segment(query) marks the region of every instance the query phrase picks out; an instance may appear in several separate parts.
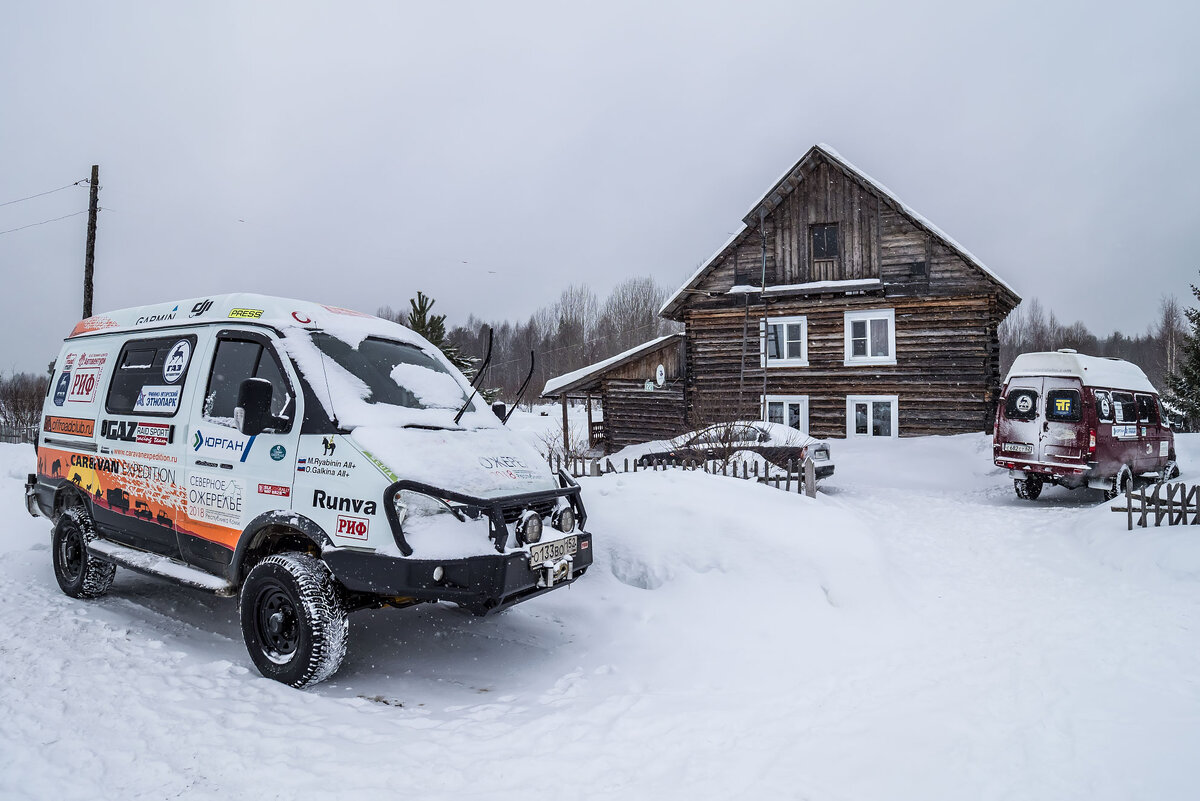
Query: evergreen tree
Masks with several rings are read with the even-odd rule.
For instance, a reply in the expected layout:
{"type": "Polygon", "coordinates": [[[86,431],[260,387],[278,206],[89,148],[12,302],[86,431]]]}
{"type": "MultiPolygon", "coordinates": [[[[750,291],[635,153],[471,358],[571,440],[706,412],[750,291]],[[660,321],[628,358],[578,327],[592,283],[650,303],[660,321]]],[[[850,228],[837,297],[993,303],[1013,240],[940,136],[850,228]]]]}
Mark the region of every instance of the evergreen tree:
{"type": "MultiPolygon", "coordinates": [[[[1191,330],[1185,333],[1181,347],[1177,357],[1176,372],[1166,374],[1167,389],[1164,400],[1194,421],[1200,419],[1200,308],[1189,308],[1184,311],[1191,330]]],[[[1195,285],[1191,285],[1192,294],[1200,301],[1200,289],[1195,285]]]]}
{"type": "Polygon", "coordinates": [[[449,361],[469,378],[474,370],[474,360],[462,353],[458,346],[446,339],[445,315],[431,313],[435,302],[419,290],[416,298],[410,299],[410,310],[406,325],[439,348],[449,361]]]}

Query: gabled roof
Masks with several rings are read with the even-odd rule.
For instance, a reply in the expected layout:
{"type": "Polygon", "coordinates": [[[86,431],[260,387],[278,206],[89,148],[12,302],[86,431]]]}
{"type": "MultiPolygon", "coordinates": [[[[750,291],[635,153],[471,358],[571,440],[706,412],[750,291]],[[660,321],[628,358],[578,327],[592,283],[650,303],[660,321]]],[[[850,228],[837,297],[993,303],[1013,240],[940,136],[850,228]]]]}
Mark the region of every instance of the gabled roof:
{"type": "Polygon", "coordinates": [[[684,332],[677,332],[654,339],[604,360],[557,377],[548,380],[541,394],[542,397],[551,397],[580,390],[599,378],[605,371],[621,366],[655,350],[683,339],[684,332]]]}
{"type": "Polygon", "coordinates": [[[777,207],[801,182],[806,171],[816,159],[823,157],[869,191],[883,199],[917,226],[925,230],[1019,301],[1020,297],[1013,288],[958,242],[901,200],[888,188],[849,162],[828,144],[816,144],[799,161],[783,174],[753,206],[743,219],[743,226],[696,270],[690,278],[666,301],[660,310],[660,315],[672,320],[677,313],[685,295],[694,290],[701,280],[728,252],[748,235],[758,223],[761,214],[765,216],[777,207]]]}

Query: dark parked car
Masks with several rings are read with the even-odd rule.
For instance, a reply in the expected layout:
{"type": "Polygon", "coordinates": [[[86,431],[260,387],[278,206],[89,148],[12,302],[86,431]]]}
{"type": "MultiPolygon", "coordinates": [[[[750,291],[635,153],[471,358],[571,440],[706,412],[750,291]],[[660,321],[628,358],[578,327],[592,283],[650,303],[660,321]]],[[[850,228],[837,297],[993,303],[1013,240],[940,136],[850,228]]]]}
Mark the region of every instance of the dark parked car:
{"type": "Polygon", "coordinates": [[[639,457],[639,465],[648,466],[657,462],[703,462],[713,460],[727,460],[739,451],[753,452],[777,467],[786,469],[790,462],[798,468],[810,454],[813,460],[816,478],[822,479],[833,475],[835,467],[828,442],[811,437],[803,432],[781,424],[758,421],[737,421],[715,424],[654,445],[662,445],[639,457]]]}

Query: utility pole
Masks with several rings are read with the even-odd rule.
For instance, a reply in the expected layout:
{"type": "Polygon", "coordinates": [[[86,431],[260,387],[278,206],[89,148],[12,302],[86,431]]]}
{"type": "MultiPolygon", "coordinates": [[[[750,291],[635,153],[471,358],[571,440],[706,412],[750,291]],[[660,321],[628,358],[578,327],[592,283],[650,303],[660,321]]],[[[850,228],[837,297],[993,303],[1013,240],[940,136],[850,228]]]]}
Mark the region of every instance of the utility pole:
{"type": "Polygon", "coordinates": [[[89,215],[87,232],[84,277],[83,316],[84,320],[92,316],[93,298],[93,286],[94,256],[98,207],[99,171],[98,165],[93,165],[91,170],[89,215]]]}

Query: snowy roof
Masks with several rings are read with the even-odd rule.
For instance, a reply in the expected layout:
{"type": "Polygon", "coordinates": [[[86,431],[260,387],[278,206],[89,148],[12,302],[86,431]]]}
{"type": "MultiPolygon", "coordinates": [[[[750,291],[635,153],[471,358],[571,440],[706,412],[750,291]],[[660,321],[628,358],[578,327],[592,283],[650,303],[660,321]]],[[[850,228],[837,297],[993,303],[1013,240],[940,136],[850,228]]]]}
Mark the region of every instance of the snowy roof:
{"type": "Polygon", "coordinates": [[[760,293],[769,295],[774,294],[813,294],[834,290],[844,292],[863,291],[882,287],[882,281],[878,279],[849,279],[841,280],[818,281],[794,284],[774,285],[769,285],[762,289],[758,287],[747,285],[737,285],[731,288],[726,294],[739,294],[760,293]]]}
{"type": "Polygon", "coordinates": [[[621,363],[632,360],[674,340],[681,340],[684,336],[684,332],[676,332],[649,341],[604,360],[557,377],[549,379],[546,383],[542,393],[542,397],[554,396],[575,389],[575,385],[580,384],[621,363]]]}
{"type": "Polygon", "coordinates": [[[875,192],[893,203],[901,213],[939,239],[964,259],[1019,300],[1019,296],[1014,289],[968,250],[922,215],[902,201],[888,188],[849,162],[829,145],[821,143],[814,146],[792,167],[781,175],[768,192],[756,202],[744,218],[742,227],[736,232],[693,273],[691,277],[663,304],[659,314],[668,318],[686,293],[694,290],[701,277],[718,261],[732,245],[750,231],[750,226],[756,223],[759,211],[771,211],[792,189],[779,193],[780,188],[789,180],[796,180],[816,154],[821,154],[875,192]]]}
{"type": "Polygon", "coordinates": [[[1152,393],[1158,393],[1142,370],[1136,365],[1126,361],[1107,357],[1097,357],[1071,352],[1058,351],[1026,353],[1017,356],[1005,380],[1007,384],[1013,377],[1028,376],[1062,376],[1078,378],[1085,386],[1102,387],[1152,393]]]}

